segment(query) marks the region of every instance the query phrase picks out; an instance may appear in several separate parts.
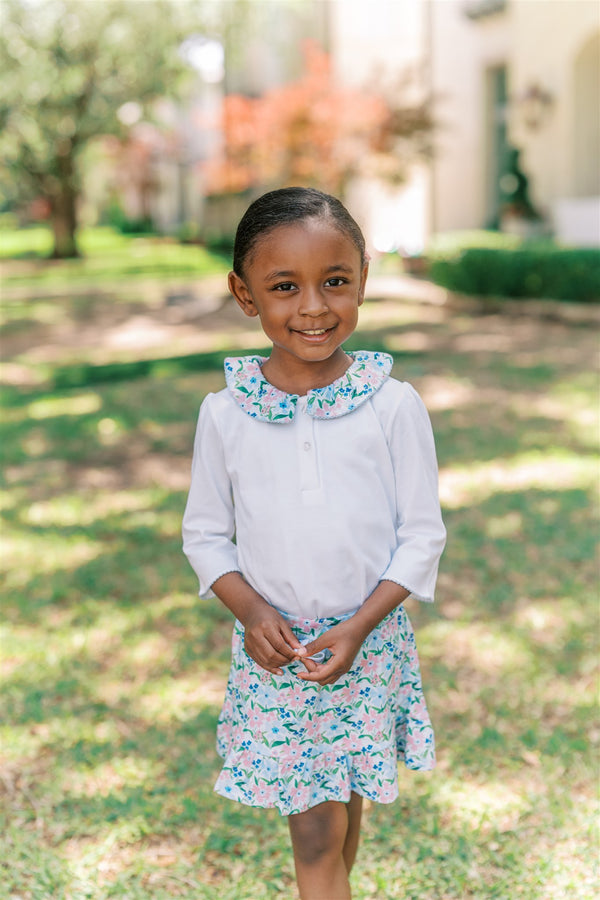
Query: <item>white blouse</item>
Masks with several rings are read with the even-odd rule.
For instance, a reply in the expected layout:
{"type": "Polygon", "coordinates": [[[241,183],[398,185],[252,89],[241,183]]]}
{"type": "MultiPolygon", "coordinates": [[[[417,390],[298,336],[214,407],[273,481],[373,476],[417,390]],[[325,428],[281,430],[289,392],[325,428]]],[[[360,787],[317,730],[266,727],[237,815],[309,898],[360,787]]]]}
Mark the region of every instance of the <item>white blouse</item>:
{"type": "Polygon", "coordinates": [[[331,385],[300,397],[277,390],[262,377],[260,357],[226,360],[227,388],[204,399],[200,411],[193,456],[191,485],[183,522],[184,550],[200,581],[200,597],[211,596],[210,586],[224,574],[236,570],[270,604],[293,615],[309,618],[330,617],[357,610],[382,579],[397,582],[422,601],[433,601],[439,559],[446,542],[438,498],[436,457],[429,416],[413,386],[389,377],[392,361],[386,354],[357,353],[345,375],[331,385]]]}

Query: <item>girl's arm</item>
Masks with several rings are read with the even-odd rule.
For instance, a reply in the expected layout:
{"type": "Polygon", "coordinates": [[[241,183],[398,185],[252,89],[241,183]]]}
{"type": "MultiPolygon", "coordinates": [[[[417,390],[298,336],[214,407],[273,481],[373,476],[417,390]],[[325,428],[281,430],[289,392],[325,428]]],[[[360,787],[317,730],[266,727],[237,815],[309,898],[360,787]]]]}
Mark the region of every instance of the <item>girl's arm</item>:
{"type": "Polygon", "coordinates": [[[219,417],[212,412],[218,397],[209,393],[201,405],[194,443],[190,488],[182,523],[183,549],[198,578],[200,597],[204,599],[212,596],[211,585],[221,576],[229,572],[239,571],[236,546],[234,542],[235,523],[231,481],[227,470],[225,449],[217,422],[219,417]]]}
{"type": "Polygon", "coordinates": [[[421,399],[413,387],[405,383],[400,386],[403,390],[393,414],[387,418],[384,426],[394,472],[396,516],[396,548],[385,571],[380,574],[380,581],[387,580],[406,587],[414,598],[426,602],[433,602],[439,561],[445,544],[446,533],[441,514],[438,491],[438,470],[433,432],[427,411],[421,399]]]}
{"type": "MultiPolygon", "coordinates": [[[[230,572],[217,579],[212,586],[213,592],[244,626],[246,651],[258,665],[275,675],[283,675],[281,667],[299,656],[304,656],[307,652],[295,636],[286,620],[269,604],[236,572],[230,572]]],[[[316,669],[316,664],[308,660],[309,668],[316,669]]]]}
{"type": "Polygon", "coordinates": [[[361,637],[361,644],[375,627],[391,612],[399,606],[411,594],[406,588],[394,582],[385,580],[380,582],[377,587],[365,602],[349,620],[354,628],[361,637]]]}
{"type": "MultiPolygon", "coordinates": [[[[273,674],[282,674],[281,666],[306,653],[286,621],[245,581],[239,571],[236,546],[233,541],[235,525],[231,480],[227,469],[225,449],[217,423],[219,410],[212,411],[218,398],[209,394],[201,406],[194,446],[191,484],[183,520],[184,550],[199,579],[199,591],[201,598],[216,594],[245,627],[245,650],[258,664],[273,674]]],[[[308,660],[307,669],[315,669],[317,664],[308,660]]]]}

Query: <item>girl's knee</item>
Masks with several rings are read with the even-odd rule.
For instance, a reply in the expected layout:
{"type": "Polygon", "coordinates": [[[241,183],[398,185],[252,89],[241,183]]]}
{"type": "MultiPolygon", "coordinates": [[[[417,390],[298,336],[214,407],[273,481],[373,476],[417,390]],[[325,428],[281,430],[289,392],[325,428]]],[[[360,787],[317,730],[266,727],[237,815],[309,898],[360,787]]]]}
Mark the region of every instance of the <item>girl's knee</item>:
{"type": "Polygon", "coordinates": [[[328,801],[299,814],[288,817],[295,857],[304,865],[313,865],[327,857],[341,857],[348,828],[348,817],[345,804],[332,801],[328,801]]]}

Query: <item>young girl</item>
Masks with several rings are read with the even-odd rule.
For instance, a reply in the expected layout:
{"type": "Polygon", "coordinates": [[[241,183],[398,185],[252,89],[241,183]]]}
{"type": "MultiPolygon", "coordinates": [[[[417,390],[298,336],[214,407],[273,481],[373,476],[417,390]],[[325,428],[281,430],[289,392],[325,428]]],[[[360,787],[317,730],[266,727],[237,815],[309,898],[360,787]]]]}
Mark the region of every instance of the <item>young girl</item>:
{"type": "Polygon", "coordinates": [[[238,226],[229,288],[246,316],[257,316],[273,347],[268,359],[250,356],[225,360],[226,389],[207,396],[201,407],[194,450],[191,487],[184,518],[184,550],[199,579],[201,597],[216,595],[235,615],[231,671],[218,727],[218,749],[225,762],[215,788],[219,794],[256,807],[275,807],[288,818],[301,900],[347,900],[350,896],[349,875],[358,847],[362,798],[389,803],[397,797],[397,759],[416,770],[434,767],[433,734],[423,696],[413,632],[402,605],[409,595],[432,602],[439,558],[446,538],[438,501],[435,449],[427,412],[412,386],[389,377],[393,359],[382,353],[344,351],[343,344],[355,330],[368,270],[364,239],[359,227],[339,201],[314,189],[289,188],[268,193],[252,203],[238,226]]]}

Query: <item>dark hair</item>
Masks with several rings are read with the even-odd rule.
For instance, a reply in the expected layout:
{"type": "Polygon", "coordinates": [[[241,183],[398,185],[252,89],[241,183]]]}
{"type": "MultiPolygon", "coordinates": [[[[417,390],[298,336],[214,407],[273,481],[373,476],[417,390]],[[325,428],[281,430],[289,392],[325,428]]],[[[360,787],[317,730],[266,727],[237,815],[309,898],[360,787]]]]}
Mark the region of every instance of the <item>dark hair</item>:
{"type": "Polygon", "coordinates": [[[258,242],[270,231],[280,226],[295,224],[304,219],[311,218],[324,218],[332,220],[332,224],[351,239],[361,255],[361,263],[366,260],[365,240],[360,228],[347,210],[337,198],[312,188],[296,187],[289,187],[268,192],[257,199],[247,209],[239,223],[235,238],[233,258],[233,269],[238,276],[243,277],[245,264],[258,242]]]}

